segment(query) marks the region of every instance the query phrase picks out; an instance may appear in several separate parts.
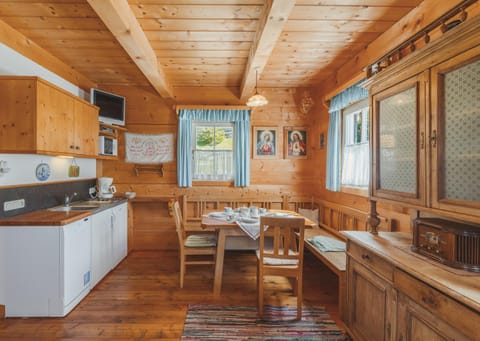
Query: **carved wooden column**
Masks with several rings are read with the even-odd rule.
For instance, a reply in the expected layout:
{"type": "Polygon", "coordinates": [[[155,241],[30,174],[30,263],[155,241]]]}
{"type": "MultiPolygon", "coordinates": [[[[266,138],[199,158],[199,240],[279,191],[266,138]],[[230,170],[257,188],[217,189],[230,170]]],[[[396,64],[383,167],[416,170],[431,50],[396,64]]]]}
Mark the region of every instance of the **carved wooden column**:
{"type": "Polygon", "coordinates": [[[370,233],[375,234],[373,235],[378,235],[378,227],[380,223],[380,218],[379,220],[378,214],[376,210],[376,201],[372,200],[370,200],[370,211],[367,220],[367,222],[370,226],[370,233]]]}

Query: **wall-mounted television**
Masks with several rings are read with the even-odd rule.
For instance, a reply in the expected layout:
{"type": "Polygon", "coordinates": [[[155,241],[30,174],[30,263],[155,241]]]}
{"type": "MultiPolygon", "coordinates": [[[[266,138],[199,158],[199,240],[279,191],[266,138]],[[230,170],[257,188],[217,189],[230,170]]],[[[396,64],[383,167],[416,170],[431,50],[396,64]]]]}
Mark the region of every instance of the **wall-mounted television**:
{"type": "Polygon", "coordinates": [[[125,124],[125,109],[126,101],[125,97],[114,94],[98,89],[92,88],[90,92],[90,102],[100,108],[99,113],[99,121],[106,123],[124,126],[125,124]]]}

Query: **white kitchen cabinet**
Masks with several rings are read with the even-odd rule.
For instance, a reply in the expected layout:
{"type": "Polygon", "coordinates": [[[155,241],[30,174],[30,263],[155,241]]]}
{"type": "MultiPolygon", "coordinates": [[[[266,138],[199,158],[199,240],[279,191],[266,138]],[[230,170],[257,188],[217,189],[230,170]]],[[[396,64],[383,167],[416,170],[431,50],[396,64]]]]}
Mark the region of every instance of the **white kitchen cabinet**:
{"type": "Polygon", "coordinates": [[[88,217],[63,226],[0,226],[0,237],[4,243],[3,255],[6,259],[4,272],[6,317],[20,316],[24,317],[35,316],[65,316],[87,295],[91,287],[91,219],[88,217]]]}
{"type": "Polygon", "coordinates": [[[112,239],[113,237],[112,250],[112,268],[116,267],[127,255],[128,228],[128,220],[127,203],[122,204],[112,208],[113,224],[113,232],[112,239]]]}
{"type": "Polygon", "coordinates": [[[92,220],[92,287],[96,285],[106,274],[120,263],[127,254],[127,203],[123,203],[108,209],[104,210],[93,215],[92,220]]]}
{"type": "Polygon", "coordinates": [[[92,215],[92,241],[91,243],[92,247],[91,252],[92,250],[92,288],[110,271],[111,267],[110,259],[112,258],[112,239],[111,235],[112,223],[112,209],[108,209],[92,215]]]}

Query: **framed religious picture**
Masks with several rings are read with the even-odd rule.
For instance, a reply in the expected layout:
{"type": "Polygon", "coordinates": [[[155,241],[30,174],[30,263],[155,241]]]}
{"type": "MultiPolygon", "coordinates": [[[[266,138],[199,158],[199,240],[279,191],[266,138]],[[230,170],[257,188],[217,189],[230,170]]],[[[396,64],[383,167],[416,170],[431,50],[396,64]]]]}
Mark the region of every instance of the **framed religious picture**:
{"type": "Polygon", "coordinates": [[[277,137],[278,133],[276,127],[253,127],[253,158],[276,158],[277,148],[277,137]]]}
{"type": "Polygon", "coordinates": [[[284,150],[285,158],[307,158],[307,129],[300,127],[284,127],[284,150]]]}

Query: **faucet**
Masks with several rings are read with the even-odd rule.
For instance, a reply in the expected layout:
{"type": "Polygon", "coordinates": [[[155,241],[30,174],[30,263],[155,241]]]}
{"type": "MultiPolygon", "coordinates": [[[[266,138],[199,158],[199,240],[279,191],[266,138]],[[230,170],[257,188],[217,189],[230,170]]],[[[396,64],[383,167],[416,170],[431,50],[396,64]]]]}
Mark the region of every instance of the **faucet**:
{"type": "Polygon", "coordinates": [[[71,203],[72,202],[74,197],[78,195],[77,191],[76,193],[75,191],[73,194],[69,196],[68,194],[65,194],[64,201],[64,206],[69,207],[71,203]]]}

